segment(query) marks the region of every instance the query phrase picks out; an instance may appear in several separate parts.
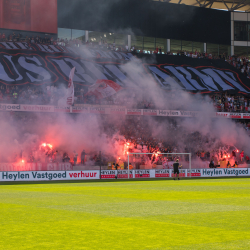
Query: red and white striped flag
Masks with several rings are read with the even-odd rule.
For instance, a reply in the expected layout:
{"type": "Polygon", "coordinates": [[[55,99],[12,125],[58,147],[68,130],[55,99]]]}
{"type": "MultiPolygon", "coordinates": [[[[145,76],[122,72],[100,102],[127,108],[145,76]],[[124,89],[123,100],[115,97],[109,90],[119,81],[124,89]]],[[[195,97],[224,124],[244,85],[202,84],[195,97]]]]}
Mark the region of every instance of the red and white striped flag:
{"type": "Polygon", "coordinates": [[[86,95],[95,95],[97,99],[102,99],[110,96],[115,94],[123,88],[118,84],[115,82],[111,80],[102,79],[98,79],[95,84],[91,85],[88,89],[88,91],[86,95]]]}

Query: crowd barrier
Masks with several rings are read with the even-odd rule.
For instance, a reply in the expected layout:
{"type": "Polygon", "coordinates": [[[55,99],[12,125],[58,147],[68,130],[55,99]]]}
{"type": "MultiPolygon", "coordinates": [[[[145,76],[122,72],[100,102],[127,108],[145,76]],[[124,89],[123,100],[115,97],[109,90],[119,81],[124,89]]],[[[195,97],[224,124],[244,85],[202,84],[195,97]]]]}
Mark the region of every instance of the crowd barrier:
{"type": "MultiPolygon", "coordinates": [[[[176,117],[195,117],[199,116],[202,112],[194,111],[171,110],[151,109],[131,109],[117,106],[111,107],[113,106],[88,105],[83,105],[62,107],[58,106],[46,105],[38,105],[16,104],[0,104],[0,111],[23,112],[38,112],[49,113],[53,112],[60,113],[73,113],[92,114],[96,114],[119,115],[130,115],[153,116],[176,117]]],[[[214,112],[211,117],[217,117],[237,119],[250,119],[250,113],[245,113],[223,112],[214,112]]]]}
{"type": "MultiPolygon", "coordinates": [[[[6,171],[0,172],[0,182],[17,181],[46,181],[69,180],[86,180],[109,179],[128,179],[128,170],[103,170],[75,171],[71,170],[69,171],[6,171]]],[[[193,170],[186,169],[180,170],[180,178],[187,177],[240,177],[238,176],[245,177],[250,176],[249,168],[238,168],[236,169],[191,169],[193,170]]],[[[150,170],[129,170],[129,179],[140,178],[173,178],[173,171],[170,169],[152,169],[150,170]]]]}

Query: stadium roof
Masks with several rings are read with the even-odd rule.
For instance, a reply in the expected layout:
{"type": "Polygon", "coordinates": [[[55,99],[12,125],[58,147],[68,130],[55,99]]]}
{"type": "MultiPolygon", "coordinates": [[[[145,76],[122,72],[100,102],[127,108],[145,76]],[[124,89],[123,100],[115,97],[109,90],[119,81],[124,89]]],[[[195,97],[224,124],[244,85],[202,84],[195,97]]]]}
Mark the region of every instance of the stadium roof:
{"type": "Polygon", "coordinates": [[[237,11],[250,12],[250,0],[153,0],[156,1],[165,2],[179,4],[191,5],[193,6],[209,8],[216,9],[220,9],[230,11],[237,11]]]}

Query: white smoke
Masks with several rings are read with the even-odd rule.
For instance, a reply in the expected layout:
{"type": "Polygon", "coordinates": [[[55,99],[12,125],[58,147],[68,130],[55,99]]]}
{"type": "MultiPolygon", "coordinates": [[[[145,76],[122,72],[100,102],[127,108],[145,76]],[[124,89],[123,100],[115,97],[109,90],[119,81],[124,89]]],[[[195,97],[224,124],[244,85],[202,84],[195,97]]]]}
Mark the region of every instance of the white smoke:
{"type": "MultiPolygon", "coordinates": [[[[203,98],[200,94],[193,95],[176,88],[171,91],[167,91],[160,88],[152,77],[147,74],[143,67],[143,61],[135,58],[119,68],[128,76],[124,83],[124,85],[131,89],[135,95],[134,101],[130,105],[135,107],[141,99],[152,101],[156,108],[170,110],[194,110],[199,111],[200,116],[189,118],[180,118],[142,117],[143,121],[147,126],[148,130],[144,137],[154,137],[162,140],[177,147],[179,152],[201,150],[201,149],[212,151],[222,145],[235,146],[240,149],[244,149],[247,154],[250,154],[249,137],[243,128],[230,119],[220,118],[213,117],[215,111],[213,106],[209,101],[208,97],[203,98]],[[198,136],[188,136],[198,133],[198,136]]],[[[79,156],[82,150],[86,150],[87,153],[96,154],[101,151],[103,155],[110,155],[114,158],[122,153],[121,147],[115,138],[123,138],[123,134],[120,133],[120,129],[126,121],[126,117],[108,115],[72,114],[21,114],[21,118],[15,113],[13,117],[6,113],[1,113],[2,118],[0,122],[0,129],[2,132],[0,136],[0,142],[1,162],[10,161],[14,161],[16,156],[20,155],[20,150],[28,158],[29,153],[37,149],[41,143],[46,142],[51,144],[62,154],[67,151],[71,157],[75,149],[79,156]]],[[[168,81],[172,81],[170,85],[175,86],[179,86],[178,80],[169,78],[168,81]]],[[[152,64],[154,59],[152,56],[152,64]]]]}

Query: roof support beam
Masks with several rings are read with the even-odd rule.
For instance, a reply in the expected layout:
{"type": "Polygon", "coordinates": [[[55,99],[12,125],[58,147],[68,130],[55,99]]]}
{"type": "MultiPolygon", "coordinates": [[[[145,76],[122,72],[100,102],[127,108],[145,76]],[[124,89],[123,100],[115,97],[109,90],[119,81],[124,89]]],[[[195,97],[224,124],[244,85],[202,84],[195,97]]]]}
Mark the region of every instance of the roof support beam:
{"type": "Polygon", "coordinates": [[[235,0],[234,0],[232,5],[231,8],[232,10],[235,2],[235,0]]]}
{"type": "Polygon", "coordinates": [[[196,0],[196,1],[199,5],[201,8],[201,4],[199,0],[196,0]]]}
{"type": "Polygon", "coordinates": [[[245,6],[247,4],[243,4],[247,1],[245,0],[243,0],[237,4],[233,7],[232,5],[231,10],[236,10],[240,8],[245,6]]]}
{"type": "Polygon", "coordinates": [[[233,9],[234,10],[240,9],[241,8],[247,5],[245,4],[243,4],[239,6],[238,7],[233,9]]]}
{"type": "Polygon", "coordinates": [[[205,0],[203,4],[202,5],[203,8],[205,5],[207,0],[205,0]]]}
{"type": "Polygon", "coordinates": [[[227,5],[225,1],[223,0],[222,1],[228,10],[229,12],[230,9],[227,5]]]}
{"type": "Polygon", "coordinates": [[[208,0],[207,4],[205,0],[205,4],[204,2],[203,7],[205,7],[209,6],[210,9],[214,2],[214,0],[210,0],[209,2],[208,0]]]}
{"type": "Polygon", "coordinates": [[[211,3],[209,7],[210,8],[211,8],[214,2],[215,1],[211,1],[211,3]]]}

